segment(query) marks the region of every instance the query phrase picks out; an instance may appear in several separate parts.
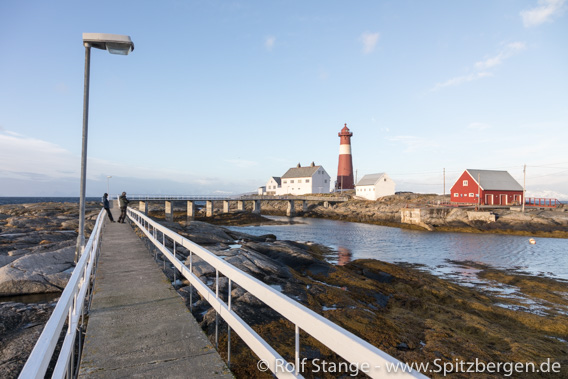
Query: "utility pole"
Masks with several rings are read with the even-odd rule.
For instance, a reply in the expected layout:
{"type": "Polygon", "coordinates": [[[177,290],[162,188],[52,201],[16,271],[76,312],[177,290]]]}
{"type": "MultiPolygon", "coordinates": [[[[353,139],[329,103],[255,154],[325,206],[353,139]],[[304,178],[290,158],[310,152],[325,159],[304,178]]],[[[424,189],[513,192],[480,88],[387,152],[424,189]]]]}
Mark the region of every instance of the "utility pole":
{"type": "Polygon", "coordinates": [[[524,178],[523,179],[523,187],[522,206],[522,211],[524,214],[525,208],[525,203],[526,185],[526,164],[524,164],[523,173],[524,178]]]}
{"type": "Polygon", "coordinates": [[[481,203],[480,190],[481,192],[480,175],[478,172],[478,184],[477,182],[478,186],[478,208],[480,207],[481,203]]]}
{"type": "Polygon", "coordinates": [[[445,197],[446,192],[445,179],[445,167],[443,170],[443,194],[445,197]]]}

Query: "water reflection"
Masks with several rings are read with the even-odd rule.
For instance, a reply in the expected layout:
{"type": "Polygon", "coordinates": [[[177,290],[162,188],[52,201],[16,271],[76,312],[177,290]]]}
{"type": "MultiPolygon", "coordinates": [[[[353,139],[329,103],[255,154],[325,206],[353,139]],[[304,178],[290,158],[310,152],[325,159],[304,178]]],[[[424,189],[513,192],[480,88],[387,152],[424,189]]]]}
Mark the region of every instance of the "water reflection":
{"type": "Polygon", "coordinates": [[[341,266],[345,265],[351,261],[352,255],[351,251],[348,249],[344,247],[339,247],[338,250],[338,255],[337,266],[341,266]]]}
{"type": "MultiPolygon", "coordinates": [[[[427,266],[432,272],[442,275],[457,274],[465,280],[475,277],[475,270],[457,263],[467,261],[478,262],[500,268],[522,270],[535,275],[539,274],[568,279],[568,243],[567,239],[538,238],[536,246],[529,244],[529,237],[492,234],[448,233],[438,233],[399,229],[367,224],[318,219],[292,218],[299,224],[287,225],[269,225],[254,227],[229,227],[232,229],[255,235],[274,233],[280,240],[311,241],[331,247],[337,252],[337,264],[363,258],[376,259],[388,262],[405,262],[427,266]]],[[[288,217],[270,217],[279,220],[288,220],[288,217]]]]}

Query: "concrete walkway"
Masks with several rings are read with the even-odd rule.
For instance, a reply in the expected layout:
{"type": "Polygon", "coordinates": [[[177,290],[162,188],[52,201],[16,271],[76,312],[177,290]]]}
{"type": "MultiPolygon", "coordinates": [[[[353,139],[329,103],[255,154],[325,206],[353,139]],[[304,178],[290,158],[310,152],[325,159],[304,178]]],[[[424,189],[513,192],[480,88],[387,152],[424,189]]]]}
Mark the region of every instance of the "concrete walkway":
{"type": "MultiPolygon", "coordinates": [[[[123,378],[127,377],[146,378],[158,377],[179,378],[207,378],[211,377],[232,378],[232,375],[178,295],[155,262],[143,243],[136,235],[129,224],[110,223],[107,218],[102,240],[102,249],[96,276],[92,306],[89,318],[79,376],[83,378],[123,378]]],[[[116,221],[119,212],[115,207],[113,213],[116,221]]]]}

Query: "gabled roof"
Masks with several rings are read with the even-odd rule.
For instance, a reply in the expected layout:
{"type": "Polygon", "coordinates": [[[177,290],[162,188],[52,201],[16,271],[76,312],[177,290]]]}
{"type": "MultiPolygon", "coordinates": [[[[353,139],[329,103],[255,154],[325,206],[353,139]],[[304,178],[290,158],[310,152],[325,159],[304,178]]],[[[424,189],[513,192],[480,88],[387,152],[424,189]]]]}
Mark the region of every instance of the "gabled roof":
{"type": "Polygon", "coordinates": [[[369,174],[362,177],[356,185],[356,186],[360,186],[373,185],[377,183],[385,174],[386,173],[378,173],[374,174],[369,174]]]}
{"type": "Polygon", "coordinates": [[[480,185],[483,190],[493,190],[516,191],[523,191],[523,187],[506,171],[489,170],[468,169],[466,170],[477,183],[479,176],[480,185]]]}
{"type": "Polygon", "coordinates": [[[279,185],[281,185],[281,179],[282,178],[278,177],[273,176],[273,177],[270,178],[272,179],[279,185]]]}
{"type": "Polygon", "coordinates": [[[322,168],[322,166],[317,166],[313,166],[301,167],[297,167],[291,168],[281,177],[282,179],[289,178],[295,178],[312,177],[315,172],[320,168],[322,168]]]}

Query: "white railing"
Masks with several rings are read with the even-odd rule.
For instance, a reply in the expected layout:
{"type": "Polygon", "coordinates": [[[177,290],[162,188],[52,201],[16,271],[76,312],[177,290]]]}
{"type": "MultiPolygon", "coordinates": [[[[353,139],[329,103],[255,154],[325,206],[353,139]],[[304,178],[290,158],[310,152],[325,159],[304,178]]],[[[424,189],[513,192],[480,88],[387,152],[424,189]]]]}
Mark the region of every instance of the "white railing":
{"type": "MultiPolygon", "coordinates": [[[[302,377],[300,371],[300,329],[312,336],[339,355],[351,364],[368,368],[367,375],[374,378],[385,377],[387,367],[403,367],[403,363],[339,326],[260,281],[229,264],[209,251],[152,220],[138,211],[128,208],[128,216],[144,233],[157,248],[190,283],[223,319],[228,325],[228,348],[230,348],[230,331],[234,330],[241,338],[277,377],[302,377]],[[231,309],[231,290],[232,282],[234,282],[276,311],[295,325],[295,362],[290,365],[260,336],[231,309]],[[193,253],[216,269],[215,293],[193,273],[193,253]],[[228,300],[226,304],[219,296],[219,273],[228,278],[228,300]],[[189,251],[189,268],[176,257],[178,246],[182,246],[189,251]],[[283,366],[295,368],[289,373],[283,366]],[[167,246],[168,241],[173,247],[171,251],[167,246]]],[[[403,372],[400,368],[398,373],[389,373],[404,378],[427,378],[418,372],[403,372]]],[[[230,351],[228,350],[228,359],[230,364],[230,351]]],[[[216,340],[218,339],[216,326],[216,340]]]]}
{"type": "Polygon", "coordinates": [[[239,197],[221,196],[194,195],[140,195],[134,194],[136,195],[131,195],[127,196],[129,200],[184,200],[195,201],[218,200],[234,200],[239,197]]]}
{"type": "MultiPolygon", "coordinates": [[[[19,376],[20,379],[44,378],[46,371],[51,360],[65,323],[67,322],[67,329],[64,340],[59,353],[52,378],[76,377],[75,369],[79,366],[74,363],[77,331],[82,331],[86,298],[89,294],[91,279],[99,250],[99,245],[104,218],[104,209],[102,209],[98,216],[93,230],[81,256],[50,318],[46,324],[37,342],[19,376]]],[[[81,338],[79,338],[79,351],[81,348],[81,338]]]]}

